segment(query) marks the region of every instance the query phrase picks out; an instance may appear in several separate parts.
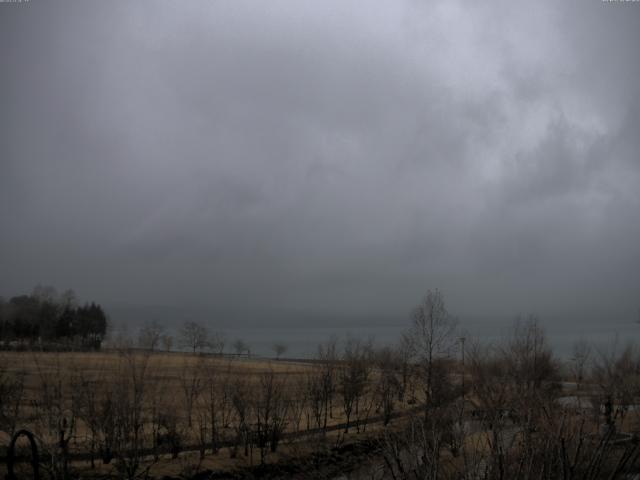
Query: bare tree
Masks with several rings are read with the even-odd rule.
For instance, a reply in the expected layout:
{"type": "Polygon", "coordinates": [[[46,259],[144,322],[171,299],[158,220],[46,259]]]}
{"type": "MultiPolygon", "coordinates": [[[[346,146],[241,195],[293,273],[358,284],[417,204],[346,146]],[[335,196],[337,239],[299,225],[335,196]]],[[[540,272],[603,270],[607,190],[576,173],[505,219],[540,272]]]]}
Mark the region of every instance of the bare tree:
{"type": "Polygon", "coordinates": [[[586,369],[591,356],[591,347],[585,340],[574,343],[572,357],[570,363],[570,368],[572,376],[576,384],[576,390],[580,391],[580,387],[587,372],[586,369]]]}
{"type": "Polygon", "coordinates": [[[343,409],[346,420],[345,433],[348,433],[352,413],[355,408],[357,415],[361,398],[364,394],[368,379],[369,373],[369,359],[367,356],[369,346],[354,338],[349,338],[346,342],[343,357],[338,370],[339,390],[342,399],[343,409]]]}
{"type": "Polygon", "coordinates": [[[55,288],[52,286],[38,284],[33,288],[31,296],[42,302],[53,303],[57,302],[58,298],[58,294],[55,288]]]}
{"type": "Polygon", "coordinates": [[[145,426],[153,420],[148,417],[145,407],[148,398],[154,395],[154,383],[147,381],[150,374],[149,361],[149,352],[140,353],[129,350],[122,350],[119,355],[118,369],[112,381],[113,389],[109,395],[111,426],[113,430],[108,433],[113,436],[112,442],[114,455],[116,459],[116,469],[121,477],[130,480],[151,469],[152,463],[144,465],[145,449],[145,426]]]}
{"type": "Polygon", "coordinates": [[[384,464],[383,478],[390,478],[399,480],[410,479],[416,479],[435,480],[443,478],[464,478],[475,479],[484,477],[473,472],[467,477],[449,475],[451,472],[444,469],[441,455],[442,437],[441,432],[437,430],[439,423],[437,418],[432,422],[419,421],[416,417],[412,417],[399,429],[386,429],[380,438],[381,451],[384,464]]]}
{"type": "Polygon", "coordinates": [[[287,403],[283,393],[286,391],[286,385],[283,379],[277,379],[273,371],[264,372],[260,377],[260,382],[252,398],[252,403],[255,420],[253,431],[260,453],[260,458],[261,464],[264,464],[268,449],[275,453],[286,423],[287,415],[287,403]]]}
{"type": "Polygon", "coordinates": [[[233,344],[233,348],[235,352],[237,355],[241,355],[243,353],[248,351],[248,345],[241,339],[236,339],[233,344]]]}
{"type": "Polygon", "coordinates": [[[279,360],[281,356],[282,355],[286,352],[288,348],[287,345],[281,342],[277,342],[272,345],[272,349],[276,355],[276,359],[279,360]]]}
{"type": "Polygon", "coordinates": [[[238,447],[244,444],[244,456],[249,456],[252,439],[251,438],[250,415],[250,400],[253,396],[249,386],[243,377],[236,376],[231,386],[231,402],[233,406],[235,417],[234,427],[235,429],[235,442],[231,448],[230,457],[236,458],[238,447]]]}
{"type": "Polygon", "coordinates": [[[4,431],[11,437],[14,433],[18,424],[22,419],[24,396],[25,381],[26,373],[23,371],[12,372],[6,366],[6,362],[4,358],[0,358],[0,431],[4,431]]]}
{"type": "Polygon", "coordinates": [[[100,408],[103,397],[105,395],[104,388],[105,381],[104,374],[104,366],[99,364],[92,364],[91,370],[84,368],[77,369],[72,380],[72,387],[73,403],[77,418],[82,421],[89,435],[87,442],[90,456],[91,467],[95,469],[95,458],[100,441],[101,426],[104,421],[103,413],[100,408]]]}
{"type": "Polygon", "coordinates": [[[338,357],[337,354],[337,337],[332,336],[328,341],[318,346],[318,361],[320,368],[320,392],[322,400],[324,404],[322,410],[324,415],[323,426],[323,430],[326,430],[328,418],[333,418],[333,398],[336,391],[336,369],[338,357]]]}
{"type": "Polygon", "coordinates": [[[640,353],[633,345],[629,345],[619,353],[615,347],[608,351],[601,351],[594,359],[592,371],[592,378],[600,388],[600,396],[599,401],[605,412],[605,424],[611,432],[616,430],[616,423],[619,422],[619,428],[622,428],[626,413],[630,405],[636,404],[636,400],[640,395],[640,353]]]}
{"type": "Polygon", "coordinates": [[[52,364],[47,364],[34,354],[39,384],[36,390],[36,396],[32,403],[37,422],[35,427],[45,449],[50,454],[51,460],[48,469],[51,477],[57,479],[65,479],[69,477],[68,461],[69,443],[76,429],[76,413],[71,402],[69,371],[63,367],[60,355],[56,354],[52,359],[52,364]]]}
{"type": "Polygon", "coordinates": [[[178,458],[188,432],[184,427],[179,414],[175,411],[170,409],[166,409],[159,412],[156,420],[157,424],[157,447],[163,447],[168,448],[173,459],[178,458]]]}
{"type": "MultiPolygon", "coordinates": [[[[503,471],[504,457],[504,438],[508,423],[507,413],[512,400],[512,387],[509,380],[509,367],[500,349],[493,347],[487,347],[475,344],[469,349],[468,362],[469,371],[472,379],[472,390],[478,406],[475,415],[480,421],[482,426],[487,431],[487,440],[486,445],[477,445],[478,452],[486,446],[490,453],[492,468],[496,471],[503,471]]],[[[476,466],[485,456],[478,456],[474,450],[472,457],[476,466]]],[[[464,458],[467,463],[470,456],[465,452],[464,458]]]]}
{"type": "Polygon", "coordinates": [[[503,349],[503,354],[510,368],[511,380],[521,395],[550,385],[548,382],[556,378],[558,371],[558,365],[554,358],[545,333],[535,315],[530,315],[524,323],[518,319],[514,325],[513,333],[507,344],[503,349]]]}
{"type": "Polygon", "coordinates": [[[163,347],[166,352],[170,352],[172,350],[173,344],[173,337],[170,335],[164,334],[161,339],[163,347]]]}
{"type": "Polygon", "coordinates": [[[124,322],[116,326],[110,327],[111,329],[109,333],[109,342],[111,347],[119,350],[123,350],[130,349],[134,345],[129,332],[128,324],[124,322]]]}
{"type": "Polygon", "coordinates": [[[292,432],[297,433],[301,431],[301,425],[304,413],[309,411],[309,400],[307,394],[307,379],[302,375],[297,375],[290,385],[289,408],[289,418],[288,422],[292,432]]]}
{"type": "Polygon", "coordinates": [[[382,411],[384,426],[389,423],[394,410],[396,400],[397,400],[402,389],[401,383],[396,373],[401,363],[397,355],[397,350],[386,347],[377,351],[373,360],[378,371],[378,377],[376,383],[374,392],[376,403],[376,411],[382,411]]]}
{"type": "Polygon", "coordinates": [[[324,374],[319,368],[315,368],[308,373],[306,380],[306,390],[305,395],[308,399],[309,407],[307,419],[307,429],[310,429],[310,420],[309,416],[312,416],[315,423],[316,428],[321,429],[326,429],[326,408],[328,408],[328,402],[326,398],[327,391],[325,387],[324,374]]]}
{"type": "Polygon", "coordinates": [[[218,449],[218,445],[223,431],[228,428],[231,420],[232,407],[231,400],[231,380],[232,374],[229,363],[222,371],[215,362],[210,362],[205,366],[204,373],[204,377],[203,394],[199,397],[200,409],[204,416],[203,418],[208,424],[206,428],[210,439],[212,453],[216,453],[218,449]]]}
{"type": "MultiPolygon", "coordinates": [[[[472,344],[468,363],[473,395],[479,407],[475,414],[487,432],[487,441],[485,446],[487,467],[492,478],[540,478],[536,475],[518,471],[516,466],[520,461],[529,468],[536,469],[543,463],[552,461],[551,446],[563,424],[562,412],[556,401],[557,393],[557,364],[553,358],[543,330],[533,316],[528,321],[515,323],[512,334],[503,345],[486,347],[472,344]],[[517,435],[518,443],[514,441],[517,435]]],[[[478,457],[464,452],[465,460],[478,457]]],[[[569,439],[564,437],[562,448],[567,448],[569,439]]]]}
{"type": "Polygon", "coordinates": [[[422,371],[421,378],[423,386],[425,408],[427,411],[434,397],[434,367],[438,359],[450,355],[456,340],[455,334],[456,322],[450,315],[446,307],[442,293],[438,289],[434,291],[428,291],[413,313],[413,323],[410,333],[413,349],[422,371]]]}
{"type": "Polygon", "coordinates": [[[71,289],[68,289],[60,294],[60,298],[59,300],[62,308],[74,308],[78,306],[78,299],[75,291],[71,289]]]}
{"type": "Polygon", "coordinates": [[[149,349],[153,352],[160,344],[163,338],[164,330],[164,326],[157,321],[153,320],[145,323],[141,328],[138,335],[138,347],[149,349]]]}
{"type": "Polygon", "coordinates": [[[190,362],[191,358],[187,358],[183,359],[183,365],[180,377],[181,392],[182,392],[188,428],[192,428],[192,420],[194,405],[203,388],[203,367],[204,367],[202,358],[200,356],[194,365],[190,362]]]}
{"type": "Polygon", "coordinates": [[[192,349],[193,354],[194,353],[205,348],[209,345],[208,340],[208,331],[206,327],[195,321],[185,321],[180,330],[180,343],[182,347],[192,349]]]}
{"type": "Polygon", "coordinates": [[[96,399],[98,400],[96,420],[97,424],[99,444],[99,451],[101,455],[103,464],[109,464],[115,455],[116,443],[116,424],[118,420],[116,415],[117,395],[118,388],[116,388],[116,383],[113,378],[110,378],[101,384],[101,395],[96,399]]]}
{"type": "Polygon", "coordinates": [[[226,339],[224,334],[218,332],[214,332],[211,336],[209,343],[209,345],[213,352],[219,355],[223,354],[226,342],[226,339]]]}
{"type": "Polygon", "coordinates": [[[412,388],[413,384],[412,380],[413,358],[414,354],[413,341],[409,335],[405,333],[401,336],[399,344],[395,347],[395,357],[397,358],[400,381],[400,387],[398,393],[398,400],[402,402],[406,402],[407,391],[411,389],[411,394],[409,399],[411,403],[415,403],[415,388],[412,388]]]}

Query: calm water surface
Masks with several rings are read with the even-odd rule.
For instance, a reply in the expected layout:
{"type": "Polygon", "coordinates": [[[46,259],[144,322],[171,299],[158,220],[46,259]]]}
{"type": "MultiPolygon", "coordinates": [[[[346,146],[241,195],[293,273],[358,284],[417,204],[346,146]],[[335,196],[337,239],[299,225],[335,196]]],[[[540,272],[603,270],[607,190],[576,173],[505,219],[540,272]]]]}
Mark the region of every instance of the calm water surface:
{"type": "MultiPolygon", "coordinates": [[[[391,345],[397,342],[408,327],[410,321],[389,325],[356,325],[321,327],[249,327],[227,328],[223,330],[230,350],[232,341],[239,338],[245,341],[251,348],[252,354],[273,356],[272,346],[276,342],[281,342],[287,345],[286,357],[311,358],[316,354],[318,344],[327,341],[334,335],[341,341],[350,336],[363,340],[372,339],[376,345],[391,345]]],[[[631,321],[617,322],[602,322],[592,321],[574,325],[558,322],[540,321],[555,352],[560,358],[569,359],[572,355],[573,345],[578,341],[587,341],[597,350],[605,351],[614,348],[620,349],[632,341],[640,345],[640,324],[631,321]]],[[[509,335],[513,325],[513,320],[497,321],[460,320],[459,325],[468,341],[478,340],[482,342],[497,343],[509,335]]]]}

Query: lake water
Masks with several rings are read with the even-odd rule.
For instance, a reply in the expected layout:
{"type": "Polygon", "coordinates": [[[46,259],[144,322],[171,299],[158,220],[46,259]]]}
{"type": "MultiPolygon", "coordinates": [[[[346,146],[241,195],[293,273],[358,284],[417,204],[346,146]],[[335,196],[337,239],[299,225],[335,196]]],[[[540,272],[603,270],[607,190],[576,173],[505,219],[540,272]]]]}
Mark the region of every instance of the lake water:
{"type": "MultiPolygon", "coordinates": [[[[250,346],[252,354],[267,356],[273,356],[272,346],[276,342],[283,342],[287,347],[286,357],[311,358],[316,354],[318,344],[327,341],[334,335],[341,341],[350,336],[364,340],[371,338],[378,345],[391,345],[397,342],[408,327],[410,322],[402,324],[354,325],[318,327],[238,327],[221,329],[227,340],[227,350],[231,352],[231,344],[236,339],[242,339],[250,346]]],[[[577,325],[558,322],[541,322],[555,353],[560,358],[569,359],[572,355],[573,345],[578,341],[585,341],[593,345],[596,350],[606,351],[615,348],[620,349],[632,341],[640,345],[640,324],[633,322],[584,322],[577,325]]],[[[475,339],[485,343],[498,343],[512,332],[513,320],[495,321],[468,321],[460,320],[459,325],[469,343],[475,339]]]]}
{"type": "MultiPolygon", "coordinates": [[[[334,335],[343,341],[349,335],[364,340],[372,338],[377,345],[393,345],[410,326],[411,322],[408,316],[396,319],[381,317],[341,317],[317,314],[313,316],[302,312],[298,315],[287,312],[267,312],[261,315],[241,314],[230,316],[228,312],[216,312],[209,309],[193,309],[189,310],[165,307],[141,308],[111,308],[110,313],[115,325],[125,325],[128,329],[128,335],[136,338],[138,328],[146,321],[155,320],[166,326],[168,332],[175,335],[184,319],[198,321],[210,329],[224,334],[227,342],[226,352],[232,352],[233,340],[241,339],[248,344],[253,354],[264,356],[273,356],[272,346],[276,342],[283,342],[287,347],[286,357],[311,358],[315,356],[318,344],[326,341],[334,335]],[[248,324],[251,318],[263,318],[263,323],[248,324]]],[[[556,355],[566,360],[572,356],[573,345],[578,341],[587,341],[599,350],[611,350],[615,344],[619,350],[631,341],[640,345],[640,325],[632,311],[627,317],[606,316],[593,314],[589,317],[579,316],[553,318],[541,315],[540,324],[545,331],[556,355]]],[[[467,345],[476,340],[486,343],[497,343],[513,332],[514,317],[477,317],[459,315],[459,327],[467,339],[467,345]]]]}

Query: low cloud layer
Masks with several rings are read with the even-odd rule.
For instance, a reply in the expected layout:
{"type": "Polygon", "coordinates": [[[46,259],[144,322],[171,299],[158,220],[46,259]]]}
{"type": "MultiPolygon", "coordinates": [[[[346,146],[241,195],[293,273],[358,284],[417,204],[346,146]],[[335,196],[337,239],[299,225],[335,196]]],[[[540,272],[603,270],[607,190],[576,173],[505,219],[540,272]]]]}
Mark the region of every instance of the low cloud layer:
{"type": "Polygon", "coordinates": [[[480,314],[532,312],[576,318],[583,313],[635,317],[640,300],[640,6],[634,3],[572,2],[451,2],[387,1],[368,7],[357,1],[294,2],[34,1],[0,5],[0,97],[0,293],[7,296],[29,290],[37,282],[75,288],[79,295],[111,305],[194,305],[230,310],[291,309],[317,322],[318,313],[403,316],[428,288],[442,288],[453,311],[480,314]]]}

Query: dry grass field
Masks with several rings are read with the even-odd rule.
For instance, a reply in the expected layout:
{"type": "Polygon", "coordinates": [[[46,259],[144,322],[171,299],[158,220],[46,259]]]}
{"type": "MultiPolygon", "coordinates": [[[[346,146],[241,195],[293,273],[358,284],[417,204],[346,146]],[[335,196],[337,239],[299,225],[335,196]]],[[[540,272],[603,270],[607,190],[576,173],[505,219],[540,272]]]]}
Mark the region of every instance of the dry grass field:
{"type": "Polygon", "coordinates": [[[549,349],[529,348],[543,343],[541,333],[534,324],[501,350],[481,346],[470,351],[465,365],[447,357],[426,362],[424,357],[367,348],[355,342],[339,353],[329,348],[313,362],[177,353],[161,353],[128,349],[91,353],[55,353],[29,352],[0,354],[0,444],[7,445],[12,434],[21,428],[35,433],[46,478],[161,479],[228,478],[335,478],[348,471],[356,478],[468,478],[460,475],[476,474],[481,478],[564,478],[543,473],[571,470],[577,473],[572,478],[619,478],[640,471],[639,354],[629,350],[609,359],[597,359],[585,375],[564,374],[549,349]]]}
{"type": "MultiPolygon", "coordinates": [[[[343,396],[338,394],[339,386],[338,363],[332,362],[319,363],[176,353],[152,353],[144,351],[125,350],[105,352],[50,353],[36,352],[6,352],[0,355],[1,373],[4,379],[19,379],[21,390],[13,398],[16,415],[0,435],[0,443],[8,445],[11,431],[27,429],[36,435],[44,453],[58,462],[63,455],[68,467],[85,474],[123,476],[121,470],[149,471],[153,475],[179,475],[204,469],[229,470],[286,459],[305,457],[321,448],[364,438],[369,420],[380,422],[381,400],[378,394],[379,372],[369,368],[351,401],[349,434],[344,434],[346,418],[343,396]]],[[[3,400],[5,411],[11,410],[12,397],[3,400]]],[[[409,406],[398,402],[397,412],[409,406]]]]}
{"type": "MultiPolygon", "coordinates": [[[[154,353],[132,350],[133,351],[85,352],[0,352],[0,361],[5,372],[25,376],[25,402],[37,397],[43,381],[58,379],[65,386],[71,387],[80,378],[91,381],[112,381],[119,376],[131,373],[130,369],[144,367],[146,380],[150,383],[156,382],[169,392],[180,390],[185,374],[212,370],[217,373],[224,372],[231,376],[253,381],[262,373],[273,372],[278,375],[285,375],[291,380],[300,378],[310,371],[310,364],[264,359],[250,359],[243,357],[222,357],[210,355],[195,355],[187,353],[154,353]]],[[[66,391],[71,396],[71,391],[66,391]]]]}

